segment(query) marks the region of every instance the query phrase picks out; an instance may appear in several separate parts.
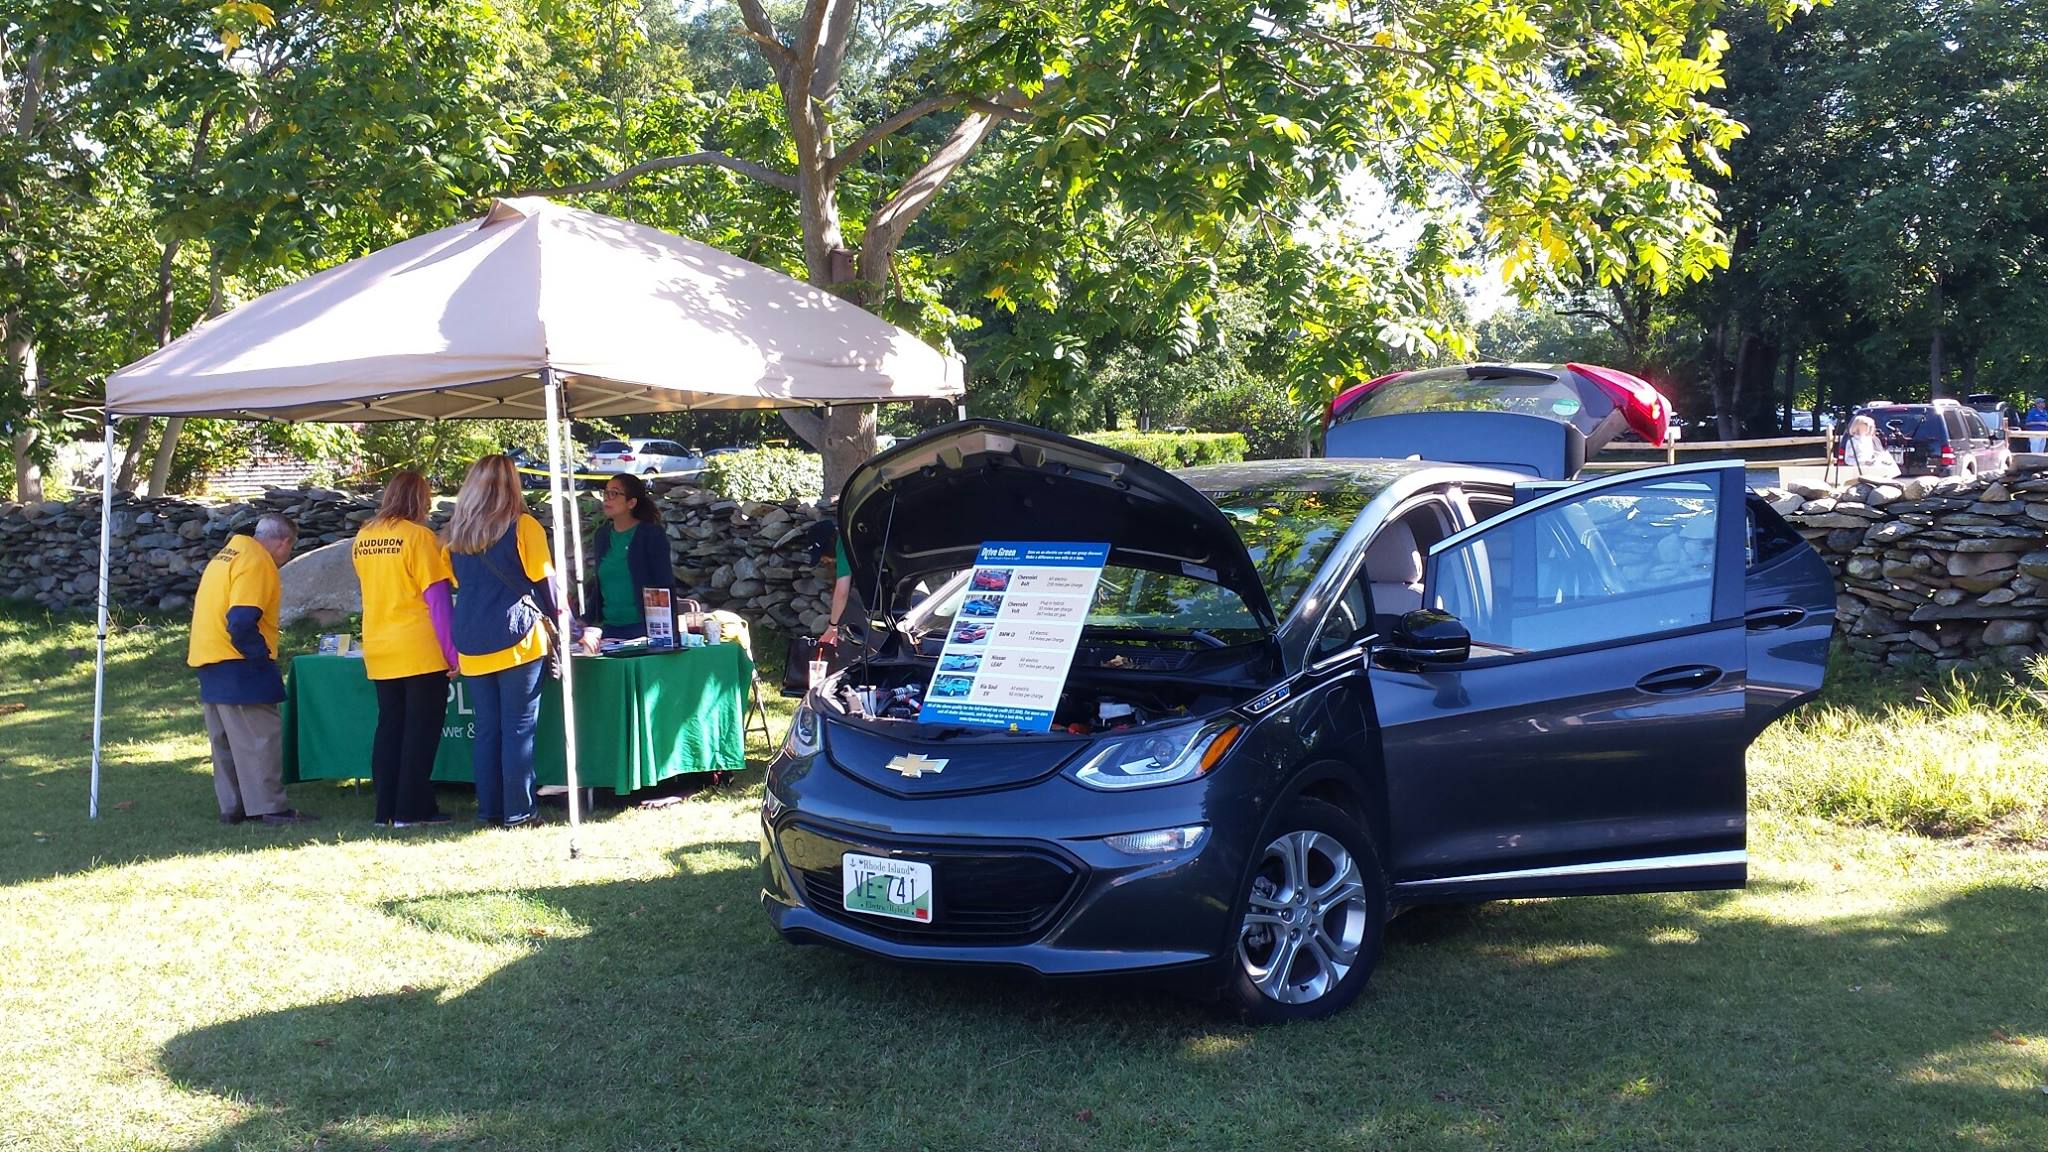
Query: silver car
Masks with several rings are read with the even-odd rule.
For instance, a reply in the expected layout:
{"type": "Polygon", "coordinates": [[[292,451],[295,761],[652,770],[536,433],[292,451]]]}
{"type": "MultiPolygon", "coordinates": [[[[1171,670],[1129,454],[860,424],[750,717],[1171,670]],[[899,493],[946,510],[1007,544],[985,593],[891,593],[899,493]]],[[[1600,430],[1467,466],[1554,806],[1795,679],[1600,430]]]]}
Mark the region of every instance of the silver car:
{"type": "Polygon", "coordinates": [[[704,467],[703,459],[672,440],[650,439],[605,440],[594,446],[586,466],[588,472],[629,472],[641,474],[670,473],[696,471],[704,467]]]}

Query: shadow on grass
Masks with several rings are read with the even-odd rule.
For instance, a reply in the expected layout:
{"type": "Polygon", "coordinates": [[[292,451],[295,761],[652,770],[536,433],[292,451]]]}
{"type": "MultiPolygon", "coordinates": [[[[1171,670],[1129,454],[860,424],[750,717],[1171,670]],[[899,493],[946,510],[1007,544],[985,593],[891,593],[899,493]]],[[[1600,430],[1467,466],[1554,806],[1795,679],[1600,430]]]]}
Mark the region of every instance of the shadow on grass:
{"type": "Polygon", "coordinates": [[[1218,1021],[1200,1005],[1159,995],[898,966],[777,942],[758,909],[753,868],[690,872],[696,853],[749,852],[743,844],[694,845],[671,878],[539,891],[485,892],[385,907],[422,931],[524,944],[527,952],[470,989],[423,988],[280,1010],[186,1033],[162,1049],[161,1067],[180,1087],[246,1103],[243,1121],[188,1147],[452,1148],[833,1147],[1643,1147],[2039,1148],[2048,1125],[2028,1053],[2008,1038],[2048,1031],[2039,967],[2048,946],[2039,890],[1990,886],[1886,918],[1772,923],[1731,894],[1604,898],[1444,909],[1396,920],[1383,968],[1359,1005],[1327,1024],[1258,1030],[1218,1021]]]}

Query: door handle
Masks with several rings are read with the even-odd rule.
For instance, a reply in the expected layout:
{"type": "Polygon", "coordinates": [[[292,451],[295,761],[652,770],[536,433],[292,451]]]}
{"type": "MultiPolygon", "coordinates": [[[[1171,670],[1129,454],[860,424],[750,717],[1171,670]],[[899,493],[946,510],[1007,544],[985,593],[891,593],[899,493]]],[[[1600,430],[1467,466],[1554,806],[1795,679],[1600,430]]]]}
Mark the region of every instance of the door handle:
{"type": "Polygon", "coordinates": [[[1746,630],[1752,632],[1776,630],[1793,626],[1801,622],[1806,616],[1806,610],[1797,607],[1782,606],[1752,610],[1745,615],[1746,630]]]}
{"type": "Polygon", "coordinates": [[[1639,680],[1636,685],[1643,692],[1661,695],[1675,695],[1684,694],[1707,688],[1720,679],[1722,673],[1719,668],[1703,665],[1693,665],[1662,670],[1648,675],[1639,680]]]}

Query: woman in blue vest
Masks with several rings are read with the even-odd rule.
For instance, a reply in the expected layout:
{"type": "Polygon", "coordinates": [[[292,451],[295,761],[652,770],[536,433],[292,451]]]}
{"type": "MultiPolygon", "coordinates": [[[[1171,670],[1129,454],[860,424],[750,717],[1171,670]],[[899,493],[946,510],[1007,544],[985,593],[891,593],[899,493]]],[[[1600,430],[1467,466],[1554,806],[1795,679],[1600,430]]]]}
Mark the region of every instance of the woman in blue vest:
{"type": "Polygon", "coordinates": [[[517,470],[508,456],[490,454],[470,467],[444,534],[458,591],[453,612],[453,639],[475,719],[472,766],[480,822],[516,828],[535,821],[535,732],[549,639],[541,624],[542,613],[553,615],[558,604],[546,536],[537,520],[525,512],[517,470]]]}

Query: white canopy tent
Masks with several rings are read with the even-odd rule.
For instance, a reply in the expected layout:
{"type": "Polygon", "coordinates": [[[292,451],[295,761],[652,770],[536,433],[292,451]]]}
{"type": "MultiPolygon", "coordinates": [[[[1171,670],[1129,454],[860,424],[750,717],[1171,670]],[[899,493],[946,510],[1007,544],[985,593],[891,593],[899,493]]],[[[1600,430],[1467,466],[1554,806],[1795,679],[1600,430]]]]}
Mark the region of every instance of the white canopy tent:
{"type": "MultiPolygon", "coordinates": [[[[204,416],[260,420],[355,422],[405,419],[538,418],[546,421],[555,556],[566,559],[568,419],[703,409],[733,410],[960,397],[963,387],[962,363],[846,301],[769,269],[664,231],[534,198],[496,201],[485,218],[416,237],[273,291],[203,325],[108,378],[105,431],[108,459],[113,459],[115,423],[130,416],[204,416]]],[[[110,469],[103,490],[90,814],[97,818],[104,701],[112,481],[110,469]]],[[[572,661],[566,661],[562,687],[573,855],[578,815],[572,661]]],[[[566,599],[557,622],[569,636],[566,599]]]]}

